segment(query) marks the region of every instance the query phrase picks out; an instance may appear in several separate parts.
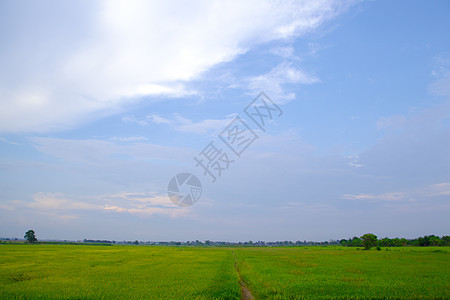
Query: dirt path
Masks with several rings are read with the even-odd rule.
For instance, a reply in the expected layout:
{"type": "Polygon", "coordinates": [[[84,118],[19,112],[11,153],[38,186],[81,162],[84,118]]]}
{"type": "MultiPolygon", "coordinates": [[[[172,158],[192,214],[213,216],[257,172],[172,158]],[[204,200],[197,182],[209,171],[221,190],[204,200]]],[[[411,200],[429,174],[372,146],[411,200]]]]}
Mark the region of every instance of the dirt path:
{"type": "Polygon", "coordinates": [[[241,275],[237,266],[237,260],[236,256],[234,252],[232,252],[234,257],[234,267],[239,276],[239,282],[241,286],[241,299],[244,300],[253,300],[254,298],[250,291],[245,284],[242,279],[241,275]]]}

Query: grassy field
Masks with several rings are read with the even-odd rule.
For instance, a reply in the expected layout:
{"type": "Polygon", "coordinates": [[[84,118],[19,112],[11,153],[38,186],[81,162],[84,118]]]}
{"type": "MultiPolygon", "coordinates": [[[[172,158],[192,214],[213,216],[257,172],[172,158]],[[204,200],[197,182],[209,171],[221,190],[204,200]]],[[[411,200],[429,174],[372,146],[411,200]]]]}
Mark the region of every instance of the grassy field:
{"type": "Polygon", "coordinates": [[[320,298],[378,298],[450,298],[450,258],[449,247],[443,248],[422,248],[414,247],[384,249],[380,251],[373,250],[367,251],[337,247],[307,247],[303,248],[244,248],[234,250],[239,260],[239,268],[243,279],[257,299],[292,299],[301,296],[305,298],[315,299],[320,298]]]}
{"type": "Polygon", "coordinates": [[[353,248],[333,247],[251,248],[210,248],[176,247],[54,245],[53,245],[0,245],[0,299],[41,299],[56,298],[87,299],[112,298],[135,299],[147,298],[160,299],[241,299],[240,275],[256,299],[377,298],[450,298],[450,247],[428,248],[411,247],[364,251],[353,248]],[[239,272],[235,270],[235,255],[237,260],[236,266],[239,272]]]}
{"type": "Polygon", "coordinates": [[[0,245],[0,299],[20,298],[41,299],[55,298],[92,299],[105,298],[140,299],[144,298],[163,299],[239,299],[241,294],[237,275],[232,262],[234,258],[230,250],[207,248],[145,247],[131,246],[20,245],[0,245]]]}

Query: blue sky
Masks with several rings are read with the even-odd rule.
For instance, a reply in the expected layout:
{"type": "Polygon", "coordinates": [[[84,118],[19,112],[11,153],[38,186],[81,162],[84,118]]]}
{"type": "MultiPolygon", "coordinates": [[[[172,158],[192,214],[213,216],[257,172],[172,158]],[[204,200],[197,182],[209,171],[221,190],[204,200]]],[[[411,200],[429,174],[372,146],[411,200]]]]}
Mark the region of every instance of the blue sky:
{"type": "Polygon", "coordinates": [[[450,3],[446,1],[261,1],[199,1],[188,5],[181,2],[120,1],[74,2],[46,1],[40,4],[3,1],[0,6],[0,237],[20,237],[31,227],[41,239],[187,240],[322,240],[346,238],[371,232],[381,237],[415,237],[428,234],[446,235],[450,228],[450,116],[450,3]],[[195,205],[183,208],[173,204],[167,194],[167,186],[172,176],[184,172],[192,173],[200,179],[203,189],[202,196],[195,205]],[[212,141],[234,161],[213,184],[193,160],[212,141]],[[241,117],[258,137],[238,158],[218,136],[237,116],[241,117]],[[267,123],[264,132],[245,115],[244,108],[262,91],[284,112],[267,123]]]}

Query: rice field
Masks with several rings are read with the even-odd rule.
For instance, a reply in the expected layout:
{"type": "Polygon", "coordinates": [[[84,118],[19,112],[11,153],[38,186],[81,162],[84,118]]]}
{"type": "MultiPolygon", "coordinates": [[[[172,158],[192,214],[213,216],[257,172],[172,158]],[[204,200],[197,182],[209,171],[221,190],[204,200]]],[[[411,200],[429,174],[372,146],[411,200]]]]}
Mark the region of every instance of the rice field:
{"type": "Polygon", "coordinates": [[[113,298],[130,299],[240,299],[240,290],[237,274],[232,263],[233,259],[231,251],[223,249],[159,247],[121,246],[34,245],[0,245],[0,299],[47,299],[51,298],[74,299],[109,299],[113,298]]]}
{"type": "Polygon", "coordinates": [[[335,247],[226,248],[210,247],[103,246],[73,245],[40,245],[0,244],[0,299],[219,299],[241,299],[240,278],[256,299],[292,299],[343,298],[347,299],[368,298],[425,299],[450,298],[450,247],[411,247],[364,251],[353,248],[335,247]]]}
{"type": "Polygon", "coordinates": [[[243,279],[257,299],[294,299],[298,298],[317,299],[343,298],[348,299],[370,298],[374,299],[387,298],[403,299],[420,298],[439,298],[446,299],[450,298],[450,258],[449,247],[429,247],[385,248],[380,251],[372,250],[368,251],[336,247],[320,247],[298,248],[252,248],[236,249],[236,254],[239,259],[239,268],[243,279]]]}

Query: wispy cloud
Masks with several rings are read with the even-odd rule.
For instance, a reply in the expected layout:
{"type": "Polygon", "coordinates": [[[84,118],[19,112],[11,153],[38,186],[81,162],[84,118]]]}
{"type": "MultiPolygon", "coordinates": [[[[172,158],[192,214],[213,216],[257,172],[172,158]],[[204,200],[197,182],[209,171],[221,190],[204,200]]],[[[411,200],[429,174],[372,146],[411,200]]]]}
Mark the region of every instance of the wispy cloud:
{"type": "Polygon", "coordinates": [[[147,141],[148,139],[148,138],[140,136],[133,136],[129,137],[114,137],[110,138],[111,141],[120,142],[134,142],[147,141]]]}
{"type": "Polygon", "coordinates": [[[449,195],[450,197],[450,183],[437,183],[439,184],[434,184],[429,186],[429,188],[426,192],[426,195],[432,197],[438,196],[449,195]]]}
{"type": "Polygon", "coordinates": [[[276,47],[271,49],[270,52],[275,55],[279,56],[286,59],[289,58],[293,58],[294,56],[294,47],[292,46],[284,46],[280,47],[276,47]]]}
{"type": "Polygon", "coordinates": [[[88,202],[71,199],[62,193],[48,193],[38,192],[32,196],[33,202],[25,204],[26,206],[45,210],[68,210],[66,211],[75,210],[95,210],[102,209],[102,206],[98,204],[93,204],[88,202]]]}
{"type": "Polygon", "coordinates": [[[1,141],[8,144],[15,145],[20,145],[19,143],[13,142],[6,139],[2,137],[0,137],[0,141],[1,141]]]}
{"type": "Polygon", "coordinates": [[[189,214],[189,209],[185,209],[175,206],[171,201],[167,195],[158,195],[150,193],[133,193],[125,192],[123,193],[102,195],[98,197],[106,202],[104,209],[108,211],[113,211],[119,213],[139,214],[145,216],[151,216],[156,214],[165,215],[171,217],[177,217],[184,216],[189,214]]]}
{"type": "Polygon", "coordinates": [[[380,117],[376,124],[376,128],[379,130],[392,128],[396,128],[396,129],[400,128],[406,123],[406,119],[404,115],[395,115],[397,116],[385,117],[380,117]]]}
{"type": "Polygon", "coordinates": [[[40,213],[52,213],[59,211],[64,215],[68,215],[73,216],[77,214],[83,213],[83,211],[101,211],[119,213],[137,214],[142,216],[163,215],[171,217],[177,217],[184,216],[189,214],[189,209],[183,209],[174,205],[167,195],[158,195],[150,193],[138,193],[126,192],[114,194],[108,194],[80,196],[68,195],[61,193],[47,193],[39,192],[32,195],[32,202],[18,201],[8,203],[9,210],[17,208],[28,207],[35,209],[40,213]]]}
{"type": "Polygon", "coordinates": [[[404,200],[405,194],[403,193],[387,193],[385,194],[346,194],[342,195],[343,200],[344,199],[351,200],[361,200],[380,201],[400,201],[404,200]]]}
{"type": "Polygon", "coordinates": [[[435,197],[444,196],[450,196],[450,183],[444,182],[445,183],[440,183],[428,185],[420,187],[412,187],[408,189],[403,191],[383,193],[381,194],[368,194],[364,193],[358,194],[342,194],[341,199],[362,201],[379,202],[405,202],[426,201],[431,198],[435,197]]]}
{"type": "Polygon", "coordinates": [[[196,94],[196,92],[187,90],[185,86],[181,84],[177,84],[172,86],[168,84],[167,85],[157,84],[144,84],[146,85],[141,85],[132,90],[126,91],[124,92],[124,96],[131,98],[137,98],[147,96],[158,96],[165,95],[173,97],[179,97],[196,94]]]}
{"type": "Polygon", "coordinates": [[[114,138],[110,140],[90,139],[81,140],[71,139],[63,139],[40,137],[35,137],[30,139],[35,145],[36,149],[43,153],[69,161],[82,161],[86,163],[97,164],[107,164],[110,159],[116,155],[124,155],[136,160],[154,159],[163,160],[172,160],[176,158],[183,159],[189,159],[190,151],[187,149],[153,144],[146,142],[146,139],[142,137],[114,138]],[[119,143],[117,142],[132,141],[135,143],[119,143]]]}
{"type": "Polygon", "coordinates": [[[126,115],[121,118],[122,122],[127,123],[133,123],[138,124],[142,126],[146,126],[149,125],[148,121],[144,119],[139,120],[135,118],[135,116],[130,115],[126,115]]]}
{"type": "Polygon", "coordinates": [[[200,134],[208,134],[214,132],[223,128],[227,126],[232,120],[236,114],[229,114],[226,118],[222,119],[207,119],[197,122],[195,122],[178,114],[173,114],[173,118],[166,118],[156,114],[149,115],[144,119],[138,120],[132,116],[127,116],[121,119],[127,123],[136,123],[143,126],[146,126],[152,123],[159,125],[166,125],[170,126],[174,130],[180,132],[200,134]]]}
{"type": "Polygon", "coordinates": [[[429,89],[432,93],[438,96],[450,96],[450,58],[442,56],[435,57],[435,66],[432,71],[432,75],[436,80],[430,84],[429,89]]]}
{"type": "MultiPolygon", "coordinates": [[[[53,2],[50,13],[45,5],[34,5],[12,2],[2,7],[7,14],[9,9],[21,11],[30,18],[20,20],[24,26],[3,25],[11,29],[7,36],[3,36],[4,45],[0,61],[2,78],[9,78],[0,82],[0,132],[43,132],[68,129],[97,118],[120,112],[130,103],[134,103],[143,97],[179,97],[195,94],[189,83],[204,72],[221,63],[228,62],[259,44],[277,40],[292,39],[315,29],[344,10],[355,1],[322,0],[318,1],[231,1],[217,2],[203,1],[192,5],[184,2],[136,1],[101,1],[97,4],[88,6],[81,3],[69,6],[53,2]],[[36,30],[31,34],[27,29],[33,25],[36,30]],[[22,48],[25,43],[34,46],[22,48]]],[[[279,80],[272,87],[278,92],[283,82],[309,82],[317,80],[293,68],[280,67],[265,77],[255,78],[254,88],[272,79],[279,80]]],[[[293,95],[284,95],[287,100],[293,95]]]]}
{"type": "Polygon", "coordinates": [[[293,63],[287,62],[283,62],[265,74],[250,78],[248,86],[252,93],[256,94],[263,90],[270,95],[277,103],[286,103],[294,99],[296,95],[292,92],[285,92],[285,86],[298,83],[305,84],[311,84],[320,81],[317,77],[307,74],[300,69],[293,67],[293,63]]]}

